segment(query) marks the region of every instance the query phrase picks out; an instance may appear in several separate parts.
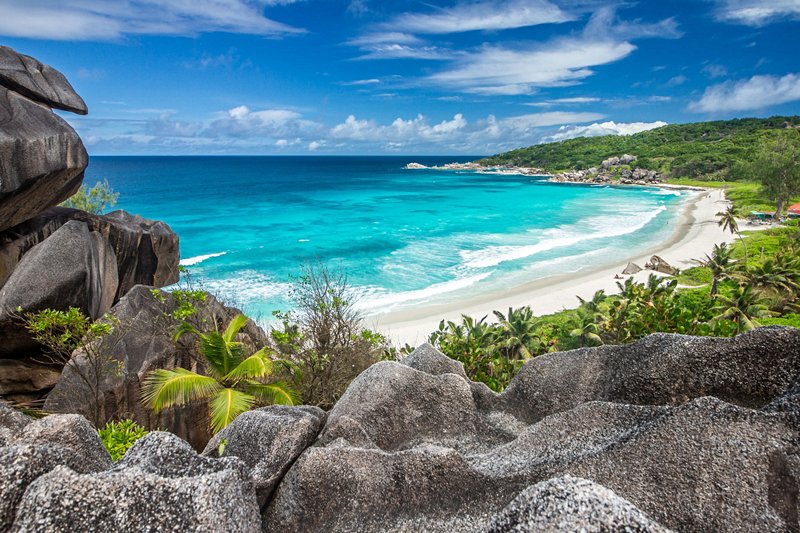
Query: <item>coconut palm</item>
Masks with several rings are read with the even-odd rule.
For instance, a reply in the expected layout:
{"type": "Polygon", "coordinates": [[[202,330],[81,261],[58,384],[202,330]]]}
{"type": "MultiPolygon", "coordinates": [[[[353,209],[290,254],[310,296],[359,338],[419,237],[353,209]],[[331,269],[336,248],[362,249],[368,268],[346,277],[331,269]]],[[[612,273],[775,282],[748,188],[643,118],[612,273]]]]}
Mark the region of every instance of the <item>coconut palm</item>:
{"type": "Polygon", "coordinates": [[[712,278],[710,292],[710,296],[714,297],[717,293],[719,280],[730,279],[731,275],[731,269],[734,262],[731,258],[731,251],[725,242],[721,244],[715,244],[711,255],[706,254],[704,260],[695,260],[695,262],[710,269],[712,278]]]}
{"type": "Polygon", "coordinates": [[[532,309],[528,305],[515,310],[509,307],[507,316],[497,310],[493,312],[499,321],[499,328],[496,332],[494,346],[502,350],[510,356],[526,360],[533,356],[532,351],[538,349],[541,343],[541,339],[537,331],[539,326],[539,320],[533,313],[532,309]]]}
{"type": "Polygon", "coordinates": [[[279,381],[270,383],[265,380],[272,375],[275,361],[268,357],[265,347],[246,357],[243,344],[234,339],[249,319],[240,313],[231,320],[224,332],[214,331],[203,333],[187,322],[180,325],[174,337],[176,341],[187,333],[196,334],[198,341],[197,346],[207,366],[210,375],[202,375],[184,368],[160,369],[150,372],[144,380],[142,394],[143,403],[157,412],[173,406],[181,406],[194,401],[208,401],[212,433],[217,433],[228,425],[240,414],[250,409],[257,404],[271,404],[294,405],[300,402],[298,395],[287,383],[279,381]]]}
{"type": "Polygon", "coordinates": [[[570,330],[569,335],[574,338],[577,338],[581,347],[590,346],[602,345],[603,341],[599,334],[600,332],[600,327],[597,321],[597,315],[587,307],[581,307],[577,309],[578,321],[577,327],[570,330]]]}
{"type": "Polygon", "coordinates": [[[710,321],[714,323],[723,320],[728,320],[734,323],[736,334],[751,330],[760,325],[756,319],[770,316],[771,314],[751,285],[744,285],[736,288],[727,296],[719,295],[717,304],[714,309],[718,314],[710,321]]]}
{"type": "Polygon", "coordinates": [[[722,227],[723,231],[729,231],[733,234],[736,234],[739,238],[743,246],[745,255],[745,264],[747,263],[748,257],[748,253],[745,241],[742,236],[739,230],[738,223],[735,216],[733,204],[730,204],[725,211],[719,212],[716,216],[720,217],[717,224],[722,227]]]}

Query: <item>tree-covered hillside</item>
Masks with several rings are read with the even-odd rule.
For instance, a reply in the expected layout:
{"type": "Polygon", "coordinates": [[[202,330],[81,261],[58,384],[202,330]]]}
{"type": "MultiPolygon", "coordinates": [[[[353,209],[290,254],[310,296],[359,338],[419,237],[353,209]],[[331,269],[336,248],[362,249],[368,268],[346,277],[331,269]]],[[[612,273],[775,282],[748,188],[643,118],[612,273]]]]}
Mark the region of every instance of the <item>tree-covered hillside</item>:
{"type": "Polygon", "coordinates": [[[736,176],[726,174],[738,163],[748,161],[751,155],[766,137],[770,137],[778,131],[790,128],[800,128],[800,116],[777,116],[765,119],[752,118],[674,125],[670,125],[629,136],[606,136],[574,139],[522,148],[483,159],[479,162],[486,165],[507,165],[537,167],[549,172],[584,169],[599,165],[604,159],[627,153],[638,156],[637,166],[657,170],[671,177],[680,177],[735,180],[736,176]]]}

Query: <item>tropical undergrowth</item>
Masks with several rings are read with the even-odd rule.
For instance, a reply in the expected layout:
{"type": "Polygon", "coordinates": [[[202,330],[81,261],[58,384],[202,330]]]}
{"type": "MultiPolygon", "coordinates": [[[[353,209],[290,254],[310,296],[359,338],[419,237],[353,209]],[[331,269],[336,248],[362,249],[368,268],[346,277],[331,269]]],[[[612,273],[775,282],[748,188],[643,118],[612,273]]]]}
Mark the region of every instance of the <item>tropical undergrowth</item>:
{"type": "Polygon", "coordinates": [[[797,227],[788,226],[757,232],[730,246],[717,246],[706,256],[697,260],[698,266],[687,270],[675,278],[659,278],[652,274],[646,282],[637,282],[632,278],[617,282],[619,294],[609,295],[600,290],[589,300],[579,300],[579,308],[537,317],[530,308],[509,309],[506,313],[495,313],[495,321],[464,316],[460,322],[442,322],[429,339],[443,353],[462,362],[471,379],[484,382],[495,391],[502,391],[526,361],[544,353],[605,344],[625,344],[657,331],[702,336],[730,336],[764,325],[800,326],[800,234],[797,227]],[[745,247],[751,251],[745,261],[745,247]]]}

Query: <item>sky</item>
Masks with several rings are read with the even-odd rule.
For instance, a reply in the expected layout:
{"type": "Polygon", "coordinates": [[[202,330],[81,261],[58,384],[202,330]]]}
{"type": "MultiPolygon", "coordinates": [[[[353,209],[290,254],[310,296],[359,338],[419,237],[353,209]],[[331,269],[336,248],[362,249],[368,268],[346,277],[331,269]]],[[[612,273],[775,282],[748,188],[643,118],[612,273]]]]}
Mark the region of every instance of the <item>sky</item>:
{"type": "Polygon", "coordinates": [[[61,70],[89,105],[88,117],[59,113],[80,133],[91,155],[263,154],[268,155],[494,154],[518,147],[588,135],[629,134],[663,125],[741,117],[800,114],[800,0],[460,0],[438,1],[394,0],[0,0],[0,42],[61,70]]]}

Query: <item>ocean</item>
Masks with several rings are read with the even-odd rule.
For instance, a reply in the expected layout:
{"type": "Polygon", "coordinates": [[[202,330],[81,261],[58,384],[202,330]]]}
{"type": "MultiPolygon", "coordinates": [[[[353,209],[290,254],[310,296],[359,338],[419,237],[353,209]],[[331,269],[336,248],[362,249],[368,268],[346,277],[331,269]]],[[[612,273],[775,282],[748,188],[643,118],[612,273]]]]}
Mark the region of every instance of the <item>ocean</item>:
{"type": "Polygon", "coordinates": [[[614,187],[547,183],[545,177],[436,170],[405,170],[404,165],[413,161],[429,166],[472,159],[476,157],[94,157],[85,175],[87,185],[106,178],[120,196],[116,208],[167,222],[180,236],[182,264],[188,269],[194,284],[219,295],[261,322],[269,322],[272,310],[289,310],[292,281],[307,262],[322,262],[330,268],[345,272],[359,296],[358,305],[368,316],[426,304],[444,303],[519,286],[530,281],[621,261],[669,238],[674,230],[674,221],[688,193],[640,187],[614,187]]]}

